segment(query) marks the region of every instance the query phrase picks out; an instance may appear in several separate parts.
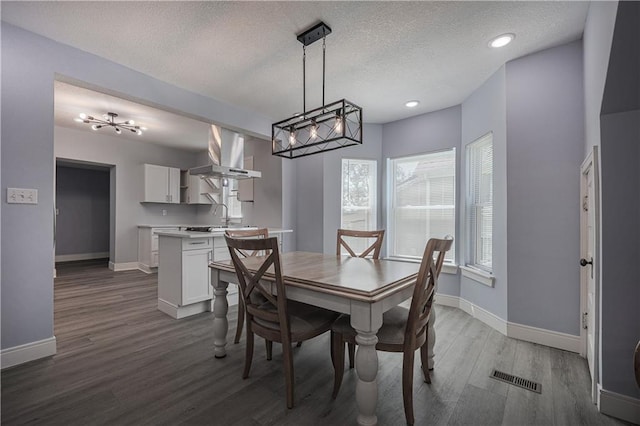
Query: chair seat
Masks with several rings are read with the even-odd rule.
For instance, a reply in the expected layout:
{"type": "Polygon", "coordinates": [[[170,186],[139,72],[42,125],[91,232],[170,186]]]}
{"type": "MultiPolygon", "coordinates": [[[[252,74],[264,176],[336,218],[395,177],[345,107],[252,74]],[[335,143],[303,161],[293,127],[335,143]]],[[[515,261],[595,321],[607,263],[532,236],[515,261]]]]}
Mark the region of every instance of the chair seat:
{"type": "MultiPolygon", "coordinates": [[[[377,334],[378,340],[378,344],[387,345],[403,345],[407,321],[410,310],[401,306],[396,306],[383,314],[383,324],[377,334]]],[[[347,340],[352,340],[357,334],[350,324],[350,317],[347,315],[341,315],[334,323],[331,328],[331,331],[344,335],[347,340]]]]}
{"type": "MultiPolygon", "coordinates": [[[[333,323],[339,315],[338,313],[299,302],[287,300],[287,309],[289,316],[290,325],[290,330],[292,337],[296,335],[306,335],[315,331],[319,334],[328,331],[333,323]]],[[[275,330],[280,330],[280,323],[267,321],[254,316],[253,320],[261,326],[275,330]]],[[[276,313],[277,311],[275,306],[268,301],[260,306],[260,310],[267,310],[276,313]]]]}

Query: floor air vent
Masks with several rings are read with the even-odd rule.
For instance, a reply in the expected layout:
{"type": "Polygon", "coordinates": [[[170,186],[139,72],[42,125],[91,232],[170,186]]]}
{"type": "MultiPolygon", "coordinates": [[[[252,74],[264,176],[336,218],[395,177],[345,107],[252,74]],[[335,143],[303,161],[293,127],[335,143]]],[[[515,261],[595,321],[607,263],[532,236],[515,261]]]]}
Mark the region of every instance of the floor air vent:
{"type": "Polygon", "coordinates": [[[541,393],[541,384],[516,376],[503,372],[494,369],[490,377],[494,379],[502,381],[534,392],[541,393]]]}

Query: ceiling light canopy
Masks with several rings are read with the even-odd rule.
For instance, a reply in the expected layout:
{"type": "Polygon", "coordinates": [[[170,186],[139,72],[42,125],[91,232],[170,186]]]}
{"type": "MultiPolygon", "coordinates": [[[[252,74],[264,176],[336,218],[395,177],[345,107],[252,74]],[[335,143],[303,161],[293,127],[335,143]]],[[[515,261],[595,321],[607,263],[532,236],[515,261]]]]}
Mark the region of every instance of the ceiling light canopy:
{"type": "Polygon", "coordinates": [[[147,130],[147,128],[136,125],[135,124],[134,120],[129,120],[122,122],[116,122],[117,113],[109,112],[102,115],[103,119],[95,118],[82,112],[74,121],[89,124],[93,130],[98,130],[104,127],[113,127],[116,133],[121,134],[123,129],[128,130],[141,136],[143,131],[147,130]]]}
{"type": "Polygon", "coordinates": [[[291,159],[333,150],[362,143],[362,108],[344,99],[325,105],[325,58],[326,48],[325,39],[331,32],[331,28],[321,22],[311,28],[298,35],[297,39],[303,44],[303,113],[297,113],[291,117],[272,124],[272,154],[278,156],[291,159]],[[306,111],[306,47],[319,39],[323,39],[322,107],[306,111]]]}
{"type": "Polygon", "coordinates": [[[405,103],[405,106],[409,108],[413,108],[419,105],[420,102],[417,100],[410,100],[405,103]]]}
{"type": "Polygon", "coordinates": [[[506,46],[508,44],[515,38],[515,34],[511,33],[507,33],[496,37],[489,42],[489,46],[493,48],[497,48],[506,46]]]}

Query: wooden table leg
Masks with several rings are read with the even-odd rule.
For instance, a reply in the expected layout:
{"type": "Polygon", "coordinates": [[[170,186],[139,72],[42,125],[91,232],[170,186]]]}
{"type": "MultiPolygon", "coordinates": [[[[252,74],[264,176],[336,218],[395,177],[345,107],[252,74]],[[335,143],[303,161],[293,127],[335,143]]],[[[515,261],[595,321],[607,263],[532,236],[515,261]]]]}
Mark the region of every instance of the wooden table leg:
{"type": "Polygon", "coordinates": [[[357,347],[355,359],[355,367],[358,379],[356,385],[356,399],[358,410],[357,424],[364,426],[377,425],[377,420],[376,411],[378,392],[376,376],[378,371],[378,357],[375,347],[378,341],[376,334],[377,330],[373,331],[368,331],[357,330],[357,334],[356,339],[357,347]]]}
{"type": "Polygon", "coordinates": [[[227,292],[228,283],[216,279],[215,281],[211,280],[214,287],[214,293],[215,297],[213,310],[214,314],[213,328],[214,336],[214,354],[215,358],[224,358],[226,355],[226,351],[225,347],[227,342],[226,338],[228,331],[228,324],[227,315],[228,309],[227,292]]]}

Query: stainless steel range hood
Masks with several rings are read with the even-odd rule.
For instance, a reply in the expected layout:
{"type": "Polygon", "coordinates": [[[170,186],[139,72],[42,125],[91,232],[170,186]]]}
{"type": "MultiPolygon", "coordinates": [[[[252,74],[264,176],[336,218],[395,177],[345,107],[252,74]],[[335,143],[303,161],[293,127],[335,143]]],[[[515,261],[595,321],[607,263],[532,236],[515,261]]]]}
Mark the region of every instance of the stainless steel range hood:
{"type": "Polygon", "coordinates": [[[208,148],[209,164],[188,169],[191,175],[196,175],[234,179],[240,179],[261,178],[261,172],[257,171],[244,169],[244,136],[240,134],[227,129],[222,128],[216,125],[211,125],[209,137],[208,148]]]}

